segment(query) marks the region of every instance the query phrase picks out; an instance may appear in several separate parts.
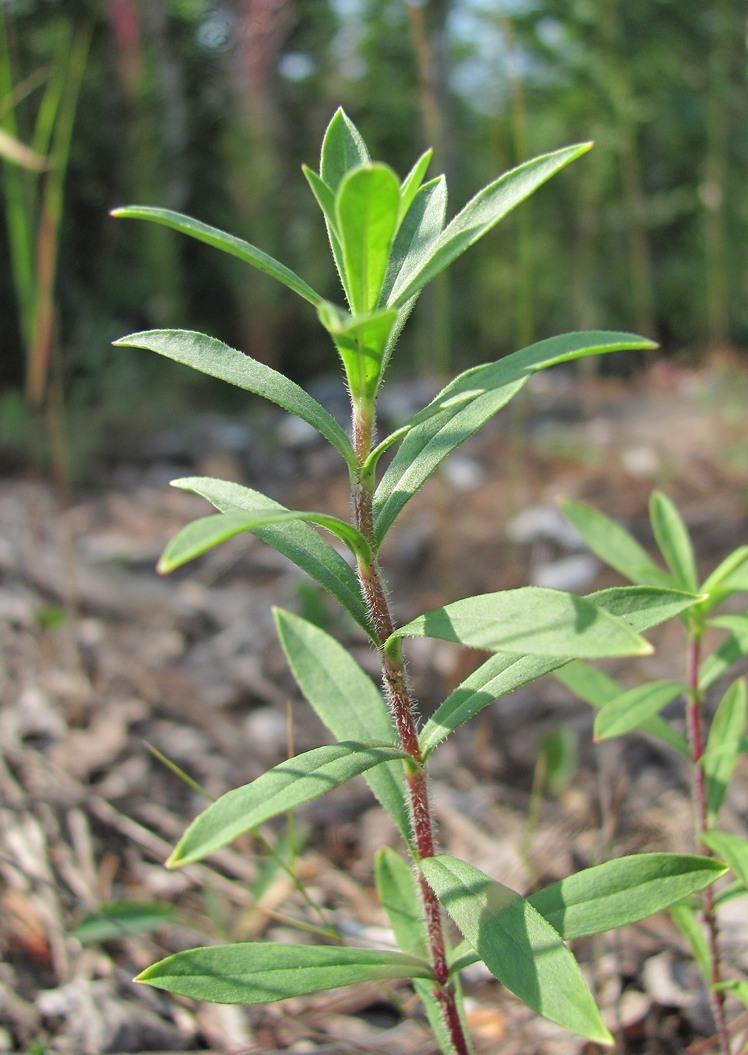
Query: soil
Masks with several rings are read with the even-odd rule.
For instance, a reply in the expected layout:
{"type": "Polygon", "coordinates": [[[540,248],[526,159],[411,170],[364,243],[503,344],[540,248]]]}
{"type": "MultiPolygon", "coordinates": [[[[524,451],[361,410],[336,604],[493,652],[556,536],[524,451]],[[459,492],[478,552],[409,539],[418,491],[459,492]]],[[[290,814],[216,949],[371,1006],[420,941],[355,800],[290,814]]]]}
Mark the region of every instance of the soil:
{"type": "MultiPolygon", "coordinates": [[[[209,511],[202,499],[166,486],[175,475],[217,475],[241,481],[291,506],[348,514],[347,482],[331,453],[273,413],[242,426],[210,417],[189,435],[153,437],[146,458],[120,460],[105,483],[63,503],[48,484],[21,476],[4,480],[0,497],[0,646],[2,650],[0,733],[0,1052],[77,1054],[181,1052],[430,1055],[436,1051],[417,1003],[400,984],[355,987],[257,1008],[199,1004],[132,983],[133,975],[168,953],[205,942],[259,940],[310,941],[314,902],[350,943],[387,946],[392,940],[371,883],[374,853],[381,844],[398,845],[393,825],[358,780],[299,810],[290,829],[285,817],[200,864],[175,872],[162,867],[172,845],[209,797],[249,781],[283,758],[326,742],[324,731],[299,696],[274,635],[273,604],[317,620],[352,648],[364,667],[377,677],[377,659],[343,618],[283,558],[251,536],[233,540],[166,579],[154,572],[163,545],[186,522],[209,511]],[[295,871],[308,902],[269,851],[288,856],[289,839],[296,843],[295,871]]],[[[518,410],[501,415],[451,457],[404,512],[381,554],[399,620],[449,599],[536,582],[582,593],[618,582],[564,528],[555,503],[560,496],[589,502],[624,524],[651,550],[646,504],[655,486],[675,500],[692,532],[703,572],[748,538],[748,374],[730,362],[694,372],[659,364],[635,380],[600,380],[558,370],[535,378],[518,410]]],[[[434,757],[432,791],[440,844],[522,893],[611,856],[651,850],[693,851],[688,763],[657,742],[636,736],[592,746],[592,711],[548,677],[497,702],[447,740],[434,757]]],[[[574,947],[623,1055],[715,1052],[708,1001],[683,939],[666,914],[574,947]]],[[[465,976],[467,1016],[478,1054],[573,1055],[599,1050],[532,1015],[484,971],[471,967],[465,976]]],[[[423,638],[408,648],[411,677],[425,717],[477,662],[475,653],[423,638]]],[[[655,657],[605,665],[625,683],[682,675],[684,641],[676,624],[654,635],[655,657]]],[[[739,978],[748,971],[748,920],[743,899],[724,905],[725,957],[739,978]]],[[[743,756],[725,808],[723,827],[746,834],[748,766],[743,756]]],[[[736,1053],[747,1040],[746,1011],[729,1004],[736,1053]]]]}

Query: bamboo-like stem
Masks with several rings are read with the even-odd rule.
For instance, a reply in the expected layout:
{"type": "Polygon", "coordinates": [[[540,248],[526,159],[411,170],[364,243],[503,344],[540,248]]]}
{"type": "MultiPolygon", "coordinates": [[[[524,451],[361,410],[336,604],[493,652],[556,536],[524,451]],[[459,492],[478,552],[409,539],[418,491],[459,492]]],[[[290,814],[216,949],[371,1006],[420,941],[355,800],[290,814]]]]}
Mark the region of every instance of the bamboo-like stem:
{"type": "MultiPolygon", "coordinates": [[[[695,835],[698,852],[706,854],[710,852],[704,847],[701,837],[709,829],[706,776],[702,761],[704,753],[704,743],[701,713],[702,694],[699,686],[700,636],[696,633],[692,633],[689,640],[688,657],[688,696],[686,710],[686,719],[693,766],[693,800],[695,835]]],[[[702,919],[708,942],[710,961],[709,997],[718,1037],[721,1055],[731,1055],[731,1046],[725,1011],[725,996],[723,992],[715,988],[722,980],[721,956],[719,945],[719,930],[712,887],[707,887],[702,896],[702,919]]]]}
{"type": "MultiPolygon", "coordinates": [[[[359,561],[358,573],[362,590],[379,646],[382,664],[383,680],[388,703],[402,748],[410,757],[406,774],[415,849],[419,861],[434,856],[433,824],[429,800],[426,771],[418,739],[414,702],[408,682],[403,658],[400,650],[385,652],[384,646],[395,629],[383,578],[375,558],[367,567],[359,561]]],[[[423,905],[435,982],[434,993],[441,1006],[446,1028],[457,1055],[469,1055],[469,1047],[458,1011],[454,988],[450,985],[441,907],[435,895],[419,870],[418,883],[423,905]]],[[[363,475],[361,470],[370,451],[373,433],[373,420],[356,413],[354,408],[353,438],[359,469],[358,477],[353,481],[353,505],[355,525],[375,550],[372,485],[363,475]]]]}

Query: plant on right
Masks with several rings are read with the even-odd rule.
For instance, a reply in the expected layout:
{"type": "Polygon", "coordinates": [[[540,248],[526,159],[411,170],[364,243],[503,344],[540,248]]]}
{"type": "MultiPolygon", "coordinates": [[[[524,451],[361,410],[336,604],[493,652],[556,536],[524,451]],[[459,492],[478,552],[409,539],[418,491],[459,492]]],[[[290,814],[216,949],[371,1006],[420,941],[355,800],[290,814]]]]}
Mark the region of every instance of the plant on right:
{"type": "Polygon", "coordinates": [[[748,610],[739,595],[748,593],[748,545],[733,550],[703,581],[699,578],[693,543],[680,511],[666,495],[657,491],[651,496],[649,510],[652,532],[665,567],[658,565],[628,531],[595,509],[575,501],[561,502],[563,512],[600,560],[635,584],[684,590],[701,595],[700,601],[678,616],[683,627],[684,680],[656,679],[629,689],[581,659],[556,670],[555,678],[596,709],[594,737],[599,742],[641,729],[691,760],[694,837],[700,853],[719,856],[733,872],[734,880],[719,891],[710,888],[670,908],[672,918],[688,940],[708,987],[720,1054],[732,1055],[733,1049],[725,1004],[728,991],[748,1008],[748,979],[727,978],[720,942],[718,908],[728,900],[748,895],[748,840],[720,827],[720,816],[740,755],[748,755],[748,694],[745,677],[738,673],[748,654],[748,610]],[[684,707],[671,718],[660,713],[680,698],[684,707]],[[715,710],[711,706],[714,693],[722,695],[715,710]],[[730,612],[718,610],[729,600],[730,612]],[[685,724],[685,737],[677,725],[685,724]]]}

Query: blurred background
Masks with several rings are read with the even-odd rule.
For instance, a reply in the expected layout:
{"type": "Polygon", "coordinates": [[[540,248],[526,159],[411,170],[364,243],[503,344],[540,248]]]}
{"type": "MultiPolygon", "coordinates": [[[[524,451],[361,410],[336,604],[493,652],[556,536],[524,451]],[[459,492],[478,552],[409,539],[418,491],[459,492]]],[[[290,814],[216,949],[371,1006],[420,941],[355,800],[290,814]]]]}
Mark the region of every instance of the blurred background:
{"type": "MultiPolygon", "coordinates": [[[[82,477],[136,436],[203,405],[206,381],[144,352],[111,348],[112,338],[147,327],[201,329],[303,381],[336,371],[334,354],[309,307],[277,284],[225,255],[160,227],[108,217],[109,208],[124,204],[165,205],[237,234],[285,262],[330,298],[340,300],[323,225],[299,166],[316,164],[324,128],[338,104],[357,122],[373,153],[404,175],[423,148],[435,146],[431,174],[447,173],[451,216],[485,183],[519,162],[577,141],[595,139],[596,147],[508,218],[424,298],[398,350],[396,369],[411,375],[444,374],[567,329],[632,329],[659,340],[663,355],[696,366],[717,355],[742,356],[748,346],[748,111],[745,4],[739,0],[321,0],[0,0],[0,467],[18,468],[40,444],[65,445],[73,477],[82,477]]],[[[245,398],[224,388],[210,393],[231,414],[245,398]]]]}

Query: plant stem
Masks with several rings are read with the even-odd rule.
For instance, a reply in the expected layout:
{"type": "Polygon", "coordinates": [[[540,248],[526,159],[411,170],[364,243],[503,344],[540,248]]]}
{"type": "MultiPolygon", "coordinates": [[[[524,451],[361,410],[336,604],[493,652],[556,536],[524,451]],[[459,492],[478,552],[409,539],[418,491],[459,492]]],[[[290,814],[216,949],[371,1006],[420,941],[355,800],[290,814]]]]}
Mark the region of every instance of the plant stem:
{"type": "MultiPolygon", "coordinates": [[[[693,801],[695,832],[697,847],[701,853],[709,854],[700,837],[709,830],[708,803],[705,769],[702,764],[704,745],[701,712],[702,695],[699,685],[698,675],[700,660],[700,634],[692,633],[689,640],[688,659],[688,678],[689,690],[686,711],[686,718],[693,765],[693,801]]],[[[725,994],[714,987],[722,981],[721,956],[719,945],[719,931],[712,888],[707,887],[702,896],[703,901],[702,920],[706,932],[710,956],[709,996],[722,1055],[730,1055],[731,1047],[725,1012],[725,994]]]]}
{"type": "MultiPolygon", "coordinates": [[[[419,861],[434,856],[433,824],[429,800],[425,766],[418,739],[414,702],[408,683],[404,662],[400,649],[395,655],[384,652],[384,645],[395,629],[383,579],[377,563],[374,558],[369,566],[359,561],[358,572],[362,590],[377,638],[382,662],[383,680],[390,709],[402,749],[411,757],[406,772],[416,853],[419,861]]],[[[457,1055],[469,1055],[469,1047],[459,1014],[453,986],[449,982],[449,975],[441,907],[435,895],[419,870],[418,881],[425,916],[435,982],[435,995],[441,1006],[446,1028],[457,1055]]],[[[373,492],[371,484],[360,471],[353,484],[353,501],[355,524],[375,551],[373,520],[373,492]]],[[[373,423],[354,412],[353,431],[354,445],[360,470],[370,452],[373,433],[373,423]]]]}

